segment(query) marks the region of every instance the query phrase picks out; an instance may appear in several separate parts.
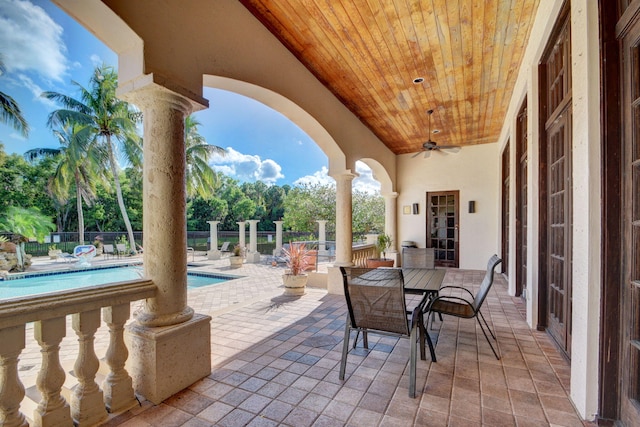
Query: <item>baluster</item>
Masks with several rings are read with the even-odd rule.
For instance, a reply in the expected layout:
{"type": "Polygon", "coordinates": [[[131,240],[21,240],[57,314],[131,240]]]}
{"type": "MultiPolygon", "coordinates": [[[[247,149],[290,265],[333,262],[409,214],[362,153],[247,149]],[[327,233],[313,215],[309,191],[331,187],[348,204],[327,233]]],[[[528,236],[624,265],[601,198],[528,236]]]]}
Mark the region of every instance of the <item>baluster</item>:
{"type": "Polygon", "coordinates": [[[7,427],[27,427],[28,424],[24,416],[19,410],[20,404],[25,394],[25,390],[19,378],[17,365],[19,356],[25,345],[25,324],[8,328],[0,329],[0,369],[0,425],[7,427]]]}
{"type": "Polygon", "coordinates": [[[104,405],[102,392],[95,381],[95,376],[99,366],[99,361],[95,353],[93,344],[95,333],[100,323],[100,309],[73,314],[72,319],[72,326],[78,336],[79,347],[77,359],[74,366],[74,372],[79,382],[74,388],[71,397],[71,413],[77,426],[96,425],[108,416],[104,405]]]}
{"type": "Polygon", "coordinates": [[[109,326],[110,340],[105,359],[110,368],[110,372],[103,382],[103,389],[105,396],[105,403],[110,413],[125,411],[137,404],[132,384],[132,379],[124,367],[128,356],[128,351],[123,338],[124,325],[130,315],[130,304],[126,303],[117,306],[107,307],[103,308],[103,320],[109,326]]]}
{"type": "Polygon", "coordinates": [[[59,355],[60,343],[62,339],[66,334],[66,317],[61,317],[34,322],[34,336],[41,348],[42,364],[36,380],[37,387],[41,395],[41,399],[38,406],[34,412],[34,426],[73,425],[68,404],[60,394],[65,378],[65,373],[60,363],[59,355]]]}

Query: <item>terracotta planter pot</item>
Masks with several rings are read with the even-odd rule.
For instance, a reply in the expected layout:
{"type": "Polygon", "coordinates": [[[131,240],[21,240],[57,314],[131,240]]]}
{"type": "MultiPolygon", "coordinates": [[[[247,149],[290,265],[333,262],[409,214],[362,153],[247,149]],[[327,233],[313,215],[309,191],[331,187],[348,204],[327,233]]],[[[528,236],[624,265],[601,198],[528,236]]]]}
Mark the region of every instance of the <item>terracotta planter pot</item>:
{"type": "Polygon", "coordinates": [[[288,295],[299,296],[305,294],[306,284],[309,277],[305,274],[297,275],[287,274],[283,274],[283,283],[285,287],[284,295],[288,295]]]}
{"type": "Polygon", "coordinates": [[[370,258],[366,260],[367,267],[370,268],[389,267],[393,267],[394,263],[394,259],[376,258],[378,259],[372,258],[370,258]]]}
{"type": "Polygon", "coordinates": [[[244,260],[245,259],[241,256],[231,256],[230,258],[229,256],[230,266],[232,268],[238,268],[242,267],[244,260]]]}

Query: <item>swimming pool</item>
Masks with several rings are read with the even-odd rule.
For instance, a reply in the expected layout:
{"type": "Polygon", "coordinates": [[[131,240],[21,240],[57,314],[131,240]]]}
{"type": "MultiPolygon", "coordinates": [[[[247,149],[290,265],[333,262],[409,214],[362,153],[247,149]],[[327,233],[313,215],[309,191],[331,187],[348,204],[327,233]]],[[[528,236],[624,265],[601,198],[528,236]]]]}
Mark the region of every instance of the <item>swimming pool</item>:
{"type": "MultiPolygon", "coordinates": [[[[5,280],[0,280],[0,300],[52,292],[63,290],[74,289],[115,282],[135,280],[143,278],[143,269],[141,265],[133,266],[100,268],[71,272],[67,271],[61,272],[39,273],[20,278],[5,280]]],[[[187,279],[187,288],[197,288],[221,283],[235,278],[236,277],[199,272],[189,272],[187,279]]]]}

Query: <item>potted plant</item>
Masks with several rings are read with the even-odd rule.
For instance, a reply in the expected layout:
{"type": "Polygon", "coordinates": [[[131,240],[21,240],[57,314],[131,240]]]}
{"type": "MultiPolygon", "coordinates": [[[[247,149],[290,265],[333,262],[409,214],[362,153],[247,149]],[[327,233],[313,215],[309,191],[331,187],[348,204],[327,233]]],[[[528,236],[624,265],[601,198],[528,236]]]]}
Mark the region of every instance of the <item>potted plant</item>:
{"type": "Polygon", "coordinates": [[[231,268],[240,268],[242,265],[244,261],[244,257],[243,255],[241,246],[237,243],[233,248],[231,256],[229,258],[231,268]]]}
{"type": "Polygon", "coordinates": [[[62,250],[57,248],[57,244],[53,244],[49,246],[48,254],[50,258],[50,259],[54,260],[58,258],[62,253],[62,250]]]}
{"type": "Polygon", "coordinates": [[[394,259],[388,259],[385,257],[386,253],[386,250],[390,248],[392,241],[391,237],[388,234],[382,233],[378,235],[375,245],[377,251],[381,256],[381,258],[371,258],[367,259],[367,267],[371,268],[386,267],[393,267],[394,263],[394,259]]]}
{"type": "Polygon", "coordinates": [[[304,295],[308,277],[305,272],[308,266],[308,251],[304,243],[290,243],[288,248],[283,248],[283,253],[286,258],[286,264],[288,269],[283,276],[283,283],[285,287],[284,295],[293,295],[295,296],[304,295]]]}

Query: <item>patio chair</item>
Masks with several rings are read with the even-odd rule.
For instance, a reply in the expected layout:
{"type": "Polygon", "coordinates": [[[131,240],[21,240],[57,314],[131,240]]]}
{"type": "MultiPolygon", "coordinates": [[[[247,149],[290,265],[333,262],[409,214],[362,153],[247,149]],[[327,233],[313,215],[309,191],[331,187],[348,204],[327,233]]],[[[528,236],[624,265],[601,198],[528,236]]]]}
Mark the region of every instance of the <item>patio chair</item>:
{"type": "Polygon", "coordinates": [[[127,254],[126,245],[124,244],[116,244],[116,248],[118,257],[122,256],[127,254]]]}
{"type": "Polygon", "coordinates": [[[116,256],[116,253],[113,244],[104,244],[103,247],[103,254],[105,257],[105,259],[110,259],[108,258],[112,257],[116,256]]]}
{"type": "Polygon", "coordinates": [[[223,243],[219,250],[221,251],[219,252],[230,252],[231,250],[229,248],[230,242],[227,241],[223,243]]]}
{"type": "Polygon", "coordinates": [[[402,264],[403,268],[420,268],[435,269],[435,259],[434,248],[416,248],[406,247],[402,249],[402,264]]]}
{"type": "Polygon", "coordinates": [[[430,349],[434,355],[431,341],[424,328],[423,313],[426,296],[409,312],[406,307],[403,276],[401,269],[375,269],[353,268],[347,269],[340,267],[342,276],[346,301],[348,308],[339,377],[344,381],[351,331],[356,330],[353,346],[355,350],[360,332],[363,333],[363,347],[368,349],[368,333],[397,336],[410,339],[410,374],[409,397],[415,397],[416,381],[416,362],[419,342],[421,360],[425,360],[425,336],[429,343],[430,349]]]}
{"type": "Polygon", "coordinates": [[[445,286],[440,288],[440,292],[446,289],[460,290],[467,293],[470,298],[465,298],[457,296],[441,294],[430,301],[426,309],[427,312],[435,313],[470,319],[475,317],[497,360],[501,359],[498,353],[492,344],[485,330],[484,325],[498,345],[496,336],[488,324],[481,312],[481,308],[486,297],[493,283],[495,267],[503,261],[495,253],[487,263],[486,273],[478,291],[475,296],[467,288],[456,286],[445,286]]]}

